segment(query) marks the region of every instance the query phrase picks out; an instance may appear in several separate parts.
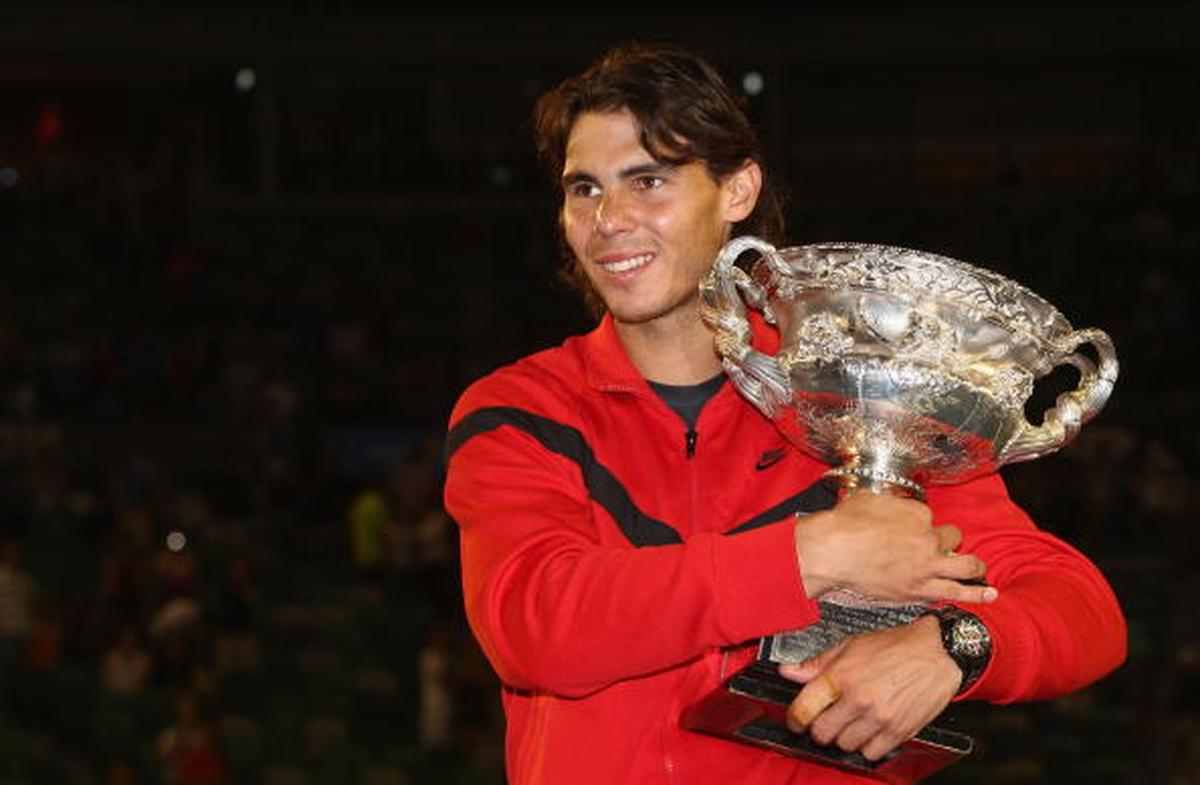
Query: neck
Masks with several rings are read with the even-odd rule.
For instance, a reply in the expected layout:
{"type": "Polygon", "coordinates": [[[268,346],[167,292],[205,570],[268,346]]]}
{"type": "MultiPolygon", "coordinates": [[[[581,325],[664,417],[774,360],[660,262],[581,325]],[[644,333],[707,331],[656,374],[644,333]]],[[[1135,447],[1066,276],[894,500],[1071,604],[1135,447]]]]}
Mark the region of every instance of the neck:
{"type": "Polygon", "coordinates": [[[712,378],[721,372],[722,366],[715,351],[712,333],[703,323],[695,309],[680,309],[680,311],[648,322],[636,323],[615,322],[616,330],[629,357],[641,374],[650,381],[674,385],[686,385],[697,384],[712,378]]]}

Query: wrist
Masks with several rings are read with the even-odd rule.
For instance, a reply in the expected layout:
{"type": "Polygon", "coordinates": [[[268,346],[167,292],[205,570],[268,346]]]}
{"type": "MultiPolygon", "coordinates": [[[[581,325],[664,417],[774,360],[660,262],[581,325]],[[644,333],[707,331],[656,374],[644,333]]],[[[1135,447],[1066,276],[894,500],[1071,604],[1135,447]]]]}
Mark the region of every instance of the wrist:
{"type": "Polygon", "coordinates": [[[961,670],[946,650],[942,641],[939,621],[935,616],[928,614],[923,614],[914,619],[910,624],[920,636],[924,650],[928,652],[932,658],[936,660],[944,670],[948,679],[952,678],[956,679],[954,691],[958,692],[962,676],[961,670]]]}
{"type": "Polygon", "coordinates": [[[921,621],[929,620],[937,623],[943,650],[958,667],[962,674],[962,680],[956,694],[963,694],[974,685],[989,664],[992,654],[992,639],[987,627],[979,617],[956,606],[947,605],[931,608],[921,617],[921,621]]]}
{"type": "Polygon", "coordinates": [[[822,544],[824,537],[822,520],[830,514],[826,511],[804,515],[798,515],[793,528],[795,553],[805,594],[811,599],[816,600],[836,586],[835,580],[827,573],[822,544]]]}

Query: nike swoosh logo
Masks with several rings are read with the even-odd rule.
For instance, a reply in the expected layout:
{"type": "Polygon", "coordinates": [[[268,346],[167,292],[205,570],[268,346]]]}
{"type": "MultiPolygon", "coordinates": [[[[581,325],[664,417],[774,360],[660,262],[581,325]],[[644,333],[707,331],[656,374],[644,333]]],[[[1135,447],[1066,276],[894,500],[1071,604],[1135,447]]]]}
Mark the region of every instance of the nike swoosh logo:
{"type": "Polygon", "coordinates": [[[762,471],[777,463],[783,458],[785,451],[782,447],[777,449],[768,451],[762,454],[755,466],[755,471],[762,471]]]}

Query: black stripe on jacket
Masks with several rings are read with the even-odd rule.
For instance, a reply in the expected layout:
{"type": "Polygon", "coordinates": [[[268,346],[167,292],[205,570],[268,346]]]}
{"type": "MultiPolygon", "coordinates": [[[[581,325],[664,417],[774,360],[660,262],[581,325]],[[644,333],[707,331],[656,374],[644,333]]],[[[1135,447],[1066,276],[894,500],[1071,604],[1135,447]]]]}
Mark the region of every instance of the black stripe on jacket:
{"type": "MultiPolygon", "coordinates": [[[[515,407],[487,407],[470,413],[450,430],[445,444],[445,459],[448,463],[451,456],[470,439],[505,425],[512,426],[529,434],[550,451],[568,458],[579,466],[589,495],[607,511],[630,542],[637,547],[682,543],[682,538],[671,526],[647,515],[635,505],[626,489],[607,467],[601,464],[579,429],[515,407]]],[[[748,531],[781,519],[790,514],[828,509],[836,502],[836,494],[828,482],[818,481],[802,491],[729,530],[726,535],[748,531]]]]}

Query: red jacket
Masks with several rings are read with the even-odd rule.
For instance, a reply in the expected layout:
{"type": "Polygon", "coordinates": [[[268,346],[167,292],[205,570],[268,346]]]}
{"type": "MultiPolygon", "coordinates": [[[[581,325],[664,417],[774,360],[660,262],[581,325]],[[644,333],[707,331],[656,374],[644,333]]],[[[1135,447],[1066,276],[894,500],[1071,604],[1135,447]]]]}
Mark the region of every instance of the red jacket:
{"type": "MultiPolygon", "coordinates": [[[[597,329],[490,374],[467,389],[451,415],[445,502],[460,527],[466,610],[473,630],[503,683],[509,783],[824,783],[859,782],[853,775],[678,728],[678,716],[754,655],[747,641],[817,621],[817,606],[804,592],[793,543],[793,512],[829,506],[834,499],[818,480],[827,467],[789,447],[772,424],[727,384],[704,406],[690,439],[682,419],[661,401],[632,365],[607,317],[597,329]]],[[[1124,621],[1106,581],[1090,562],[1067,544],[1039,530],[1009,499],[999,476],[928,491],[935,517],[963,529],[963,549],[984,558],[1000,599],[972,609],[993,632],[993,656],[988,670],[964,697],[1000,702],[1049,697],[1079,688],[1116,667],[1125,656],[1124,621]]]]}

